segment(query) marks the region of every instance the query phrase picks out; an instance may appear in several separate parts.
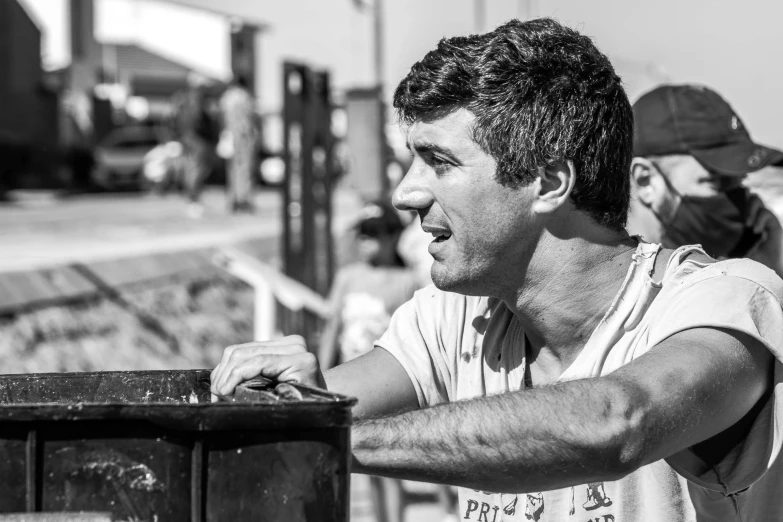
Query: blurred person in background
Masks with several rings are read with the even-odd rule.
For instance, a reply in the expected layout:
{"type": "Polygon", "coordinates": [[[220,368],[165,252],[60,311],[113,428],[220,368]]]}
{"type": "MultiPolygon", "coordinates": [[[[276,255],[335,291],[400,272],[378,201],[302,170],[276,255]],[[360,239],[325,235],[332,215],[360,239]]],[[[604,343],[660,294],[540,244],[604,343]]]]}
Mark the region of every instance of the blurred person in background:
{"type": "Polygon", "coordinates": [[[628,226],[629,232],[671,249],[688,244],[701,244],[707,253],[716,258],[746,257],[760,262],[783,276],[782,229],[777,217],[765,207],[759,197],[750,193],[743,185],[745,175],[771,165],[783,165],[783,152],[753,142],[743,122],[729,104],[715,91],[701,85],[663,85],[643,95],[634,105],[634,158],[632,164],[632,198],[628,226]]]}
{"type": "MultiPolygon", "coordinates": [[[[358,261],[348,265],[338,271],[329,296],[332,314],[322,334],[318,355],[324,370],[353,359],[368,352],[387,329],[392,315],[397,308],[412,298],[417,287],[414,273],[407,268],[396,250],[399,238],[404,226],[396,210],[389,202],[379,201],[367,205],[362,209],[355,228],[357,236],[358,261]]],[[[399,522],[403,521],[404,497],[401,481],[397,479],[369,476],[376,515],[378,522],[399,522]]]]}
{"type": "Polygon", "coordinates": [[[257,166],[258,119],[256,114],[255,101],[242,77],[236,77],[221,98],[220,105],[223,121],[223,130],[221,136],[224,151],[221,155],[228,160],[227,184],[228,206],[232,213],[253,211],[252,197],[254,172],[257,166]]]}
{"type": "Polygon", "coordinates": [[[183,185],[186,197],[189,201],[188,216],[199,219],[203,214],[203,207],[200,202],[201,195],[206,179],[213,167],[214,150],[217,142],[215,123],[208,110],[205,88],[205,79],[192,73],[188,78],[188,89],[176,93],[172,102],[173,110],[172,119],[174,135],[182,145],[183,167],[183,185]]]}

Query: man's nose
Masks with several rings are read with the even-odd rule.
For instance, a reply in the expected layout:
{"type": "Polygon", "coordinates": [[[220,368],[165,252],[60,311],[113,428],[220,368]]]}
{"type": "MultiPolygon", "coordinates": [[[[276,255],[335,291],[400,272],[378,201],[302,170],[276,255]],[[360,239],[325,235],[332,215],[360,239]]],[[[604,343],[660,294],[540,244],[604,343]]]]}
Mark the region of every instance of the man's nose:
{"type": "Polygon", "coordinates": [[[413,165],[397,187],[393,195],[392,200],[393,205],[400,210],[417,211],[425,209],[432,205],[432,196],[425,182],[423,174],[420,169],[413,165]]]}

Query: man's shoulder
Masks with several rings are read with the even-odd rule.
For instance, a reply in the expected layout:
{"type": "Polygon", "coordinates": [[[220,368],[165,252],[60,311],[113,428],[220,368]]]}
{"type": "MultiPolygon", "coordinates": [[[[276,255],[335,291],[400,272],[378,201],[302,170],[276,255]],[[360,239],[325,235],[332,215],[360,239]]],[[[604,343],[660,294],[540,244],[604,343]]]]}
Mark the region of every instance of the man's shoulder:
{"type": "Polygon", "coordinates": [[[715,261],[706,258],[710,262],[705,262],[700,258],[694,258],[691,263],[686,259],[678,269],[679,275],[679,282],[686,286],[703,282],[714,284],[718,277],[725,284],[740,287],[759,287],[773,294],[778,300],[783,301],[783,281],[774,271],[762,264],[749,259],[730,259],[715,261]]]}

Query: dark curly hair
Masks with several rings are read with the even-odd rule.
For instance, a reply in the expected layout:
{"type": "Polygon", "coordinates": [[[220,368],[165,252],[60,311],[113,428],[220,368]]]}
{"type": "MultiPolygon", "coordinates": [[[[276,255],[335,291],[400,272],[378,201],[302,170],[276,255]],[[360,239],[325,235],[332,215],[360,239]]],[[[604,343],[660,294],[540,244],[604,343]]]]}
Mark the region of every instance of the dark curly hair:
{"type": "Polygon", "coordinates": [[[620,79],[607,57],[596,48],[591,39],[548,17],[524,22],[513,20],[486,34],[442,39],[436,48],[414,65],[395,91],[393,103],[401,123],[410,124],[422,118],[443,115],[463,107],[475,114],[474,140],[497,161],[497,179],[503,185],[517,187],[530,183],[538,167],[557,161],[572,160],[577,172],[577,182],[571,198],[576,208],[587,213],[600,224],[619,231],[626,225],[630,195],[630,165],[632,157],[633,113],[620,79]]]}

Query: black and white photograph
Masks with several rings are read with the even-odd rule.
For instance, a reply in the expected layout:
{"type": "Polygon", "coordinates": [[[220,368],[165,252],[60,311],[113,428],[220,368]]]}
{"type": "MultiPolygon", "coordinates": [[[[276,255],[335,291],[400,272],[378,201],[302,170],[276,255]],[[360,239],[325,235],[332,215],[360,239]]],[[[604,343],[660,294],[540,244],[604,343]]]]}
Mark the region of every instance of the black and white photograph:
{"type": "Polygon", "coordinates": [[[0,522],[783,522],[783,2],[771,0],[0,0],[0,522]]]}

